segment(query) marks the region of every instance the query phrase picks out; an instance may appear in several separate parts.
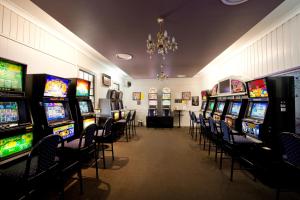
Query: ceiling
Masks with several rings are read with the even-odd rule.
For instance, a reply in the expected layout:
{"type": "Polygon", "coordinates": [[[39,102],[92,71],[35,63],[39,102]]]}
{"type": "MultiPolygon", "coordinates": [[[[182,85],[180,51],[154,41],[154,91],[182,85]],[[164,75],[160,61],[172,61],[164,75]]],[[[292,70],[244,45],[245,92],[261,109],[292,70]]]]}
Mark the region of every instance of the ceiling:
{"type": "Polygon", "coordinates": [[[118,66],[133,78],[155,78],[160,69],[162,63],[166,65],[165,72],[171,77],[175,77],[180,74],[192,77],[223,51],[238,39],[262,19],[280,4],[284,0],[250,0],[243,4],[236,6],[226,6],[219,0],[131,0],[124,1],[110,0],[31,0],[38,6],[87,43],[108,59],[118,66]],[[170,52],[163,61],[160,56],[154,55],[151,60],[146,52],[146,40],[149,33],[154,36],[159,29],[156,19],[159,16],[165,16],[165,27],[169,34],[175,37],[179,45],[179,49],[175,52],[170,52]],[[133,59],[129,61],[120,60],[114,55],[117,53],[128,53],[133,55],[133,59]]]}

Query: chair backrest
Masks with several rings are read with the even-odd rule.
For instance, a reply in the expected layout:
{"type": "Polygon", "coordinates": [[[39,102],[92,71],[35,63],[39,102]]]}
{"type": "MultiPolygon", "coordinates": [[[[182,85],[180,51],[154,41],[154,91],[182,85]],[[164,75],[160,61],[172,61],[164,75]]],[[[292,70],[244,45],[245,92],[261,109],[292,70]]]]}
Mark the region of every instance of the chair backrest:
{"type": "Polygon", "coordinates": [[[206,128],[206,126],[204,118],[202,114],[199,114],[199,118],[200,124],[203,128],[206,128]]]}
{"type": "Polygon", "coordinates": [[[52,134],[54,135],[49,135],[41,139],[32,149],[28,156],[28,158],[26,164],[25,172],[24,177],[28,177],[32,175],[36,175],[43,172],[50,170],[52,168],[57,165],[58,149],[58,148],[60,144],[63,149],[63,139],[61,136],[52,134]],[[35,170],[35,174],[30,174],[31,161],[35,156],[37,159],[37,166],[35,170]]]}
{"type": "Polygon", "coordinates": [[[191,112],[191,117],[193,122],[196,123],[197,122],[197,118],[194,112],[191,112]]]}
{"type": "Polygon", "coordinates": [[[102,136],[106,136],[110,134],[111,134],[113,121],[113,118],[108,118],[105,123],[104,126],[102,134],[102,136]]]}
{"type": "Polygon", "coordinates": [[[229,127],[225,121],[223,119],[220,123],[221,131],[223,135],[223,140],[227,141],[228,142],[232,142],[231,134],[230,130],[231,131],[229,127]]]}
{"type": "Polygon", "coordinates": [[[131,112],[128,112],[126,119],[126,123],[128,123],[130,121],[131,117],[131,112]]]}
{"type": "Polygon", "coordinates": [[[94,144],[94,140],[95,134],[97,130],[97,125],[95,124],[90,124],[89,126],[85,128],[80,137],[79,145],[79,149],[85,148],[89,147],[94,144]],[[84,139],[84,143],[82,146],[83,138],[84,139]]]}
{"type": "Polygon", "coordinates": [[[135,120],[136,112],[134,109],[132,116],[131,114],[131,116],[130,121],[134,121],[135,120]]]}
{"type": "Polygon", "coordinates": [[[211,132],[213,134],[218,134],[217,128],[214,120],[212,117],[209,117],[208,121],[209,120],[210,133],[211,132]]]}
{"type": "Polygon", "coordinates": [[[281,133],[280,136],[280,140],[282,148],[283,154],[283,159],[293,165],[300,167],[300,136],[292,133],[281,133]]]}

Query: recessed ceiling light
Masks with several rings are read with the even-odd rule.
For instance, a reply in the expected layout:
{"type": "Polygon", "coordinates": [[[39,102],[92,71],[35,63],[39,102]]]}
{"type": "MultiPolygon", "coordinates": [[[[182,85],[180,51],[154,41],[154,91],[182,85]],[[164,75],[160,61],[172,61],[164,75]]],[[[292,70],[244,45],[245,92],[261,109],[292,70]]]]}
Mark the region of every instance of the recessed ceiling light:
{"type": "Polygon", "coordinates": [[[181,74],[176,76],[179,78],[183,78],[187,76],[185,75],[181,74]]]}
{"type": "Polygon", "coordinates": [[[119,59],[126,60],[130,60],[134,57],[132,55],[124,53],[119,53],[117,55],[116,53],[116,57],[119,59]]]}

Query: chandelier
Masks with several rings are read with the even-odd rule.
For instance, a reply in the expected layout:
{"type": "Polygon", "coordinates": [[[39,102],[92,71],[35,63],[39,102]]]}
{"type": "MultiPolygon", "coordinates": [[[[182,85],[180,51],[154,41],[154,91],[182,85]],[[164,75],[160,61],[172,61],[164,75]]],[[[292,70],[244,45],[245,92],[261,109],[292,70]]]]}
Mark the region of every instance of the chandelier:
{"type": "Polygon", "coordinates": [[[161,69],[160,73],[157,74],[157,79],[162,81],[167,79],[168,77],[168,75],[164,73],[163,69],[164,65],[161,65],[161,69]]]}
{"type": "Polygon", "coordinates": [[[147,53],[150,54],[150,58],[156,52],[162,56],[163,56],[163,59],[165,59],[165,55],[167,54],[169,50],[172,50],[173,52],[178,49],[178,45],[176,41],[175,42],[175,37],[172,37],[172,40],[171,38],[168,34],[166,30],[163,29],[163,27],[164,19],[160,17],[157,19],[158,25],[159,23],[160,28],[159,32],[156,35],[156,41],[153,41],[150,33],[148,36],[148,38],[146,42],[147,44],[147,53]]]}

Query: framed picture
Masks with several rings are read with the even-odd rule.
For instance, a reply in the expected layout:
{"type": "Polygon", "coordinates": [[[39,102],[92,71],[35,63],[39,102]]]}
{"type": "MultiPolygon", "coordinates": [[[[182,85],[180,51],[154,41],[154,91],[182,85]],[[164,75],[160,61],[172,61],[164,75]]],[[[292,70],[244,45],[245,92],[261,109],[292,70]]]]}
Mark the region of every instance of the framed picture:
{"type": "Polygon", "coordinates": [[[191,100],[191,92],[182,92],[182,100],[191,100]]]}
{"type": "Polygon", "coordinates": [[[182,103],[182,99],[175,99],[175,101],[173,102],[178,103],[182,103]]]}
{"type": "Polygon", "coordinates": [[[133,100],[141,100],[141,92],[133,92],[133,96],[132,94],[133,100]]]}
{"type": "Polygon", "coordinates": [[[192,106],[199,106],[199,96],[192,96],[192,106]]]}
{"type": "Polygon", "coordinates": [[[111,85],[111,77],[109,75],[103,74],[102,75],[102,83],[105,87],[106,86],[110,87],[111,85]]]}

